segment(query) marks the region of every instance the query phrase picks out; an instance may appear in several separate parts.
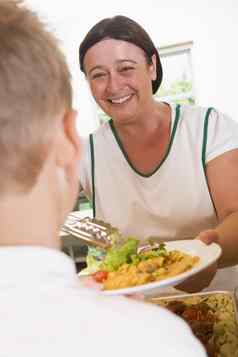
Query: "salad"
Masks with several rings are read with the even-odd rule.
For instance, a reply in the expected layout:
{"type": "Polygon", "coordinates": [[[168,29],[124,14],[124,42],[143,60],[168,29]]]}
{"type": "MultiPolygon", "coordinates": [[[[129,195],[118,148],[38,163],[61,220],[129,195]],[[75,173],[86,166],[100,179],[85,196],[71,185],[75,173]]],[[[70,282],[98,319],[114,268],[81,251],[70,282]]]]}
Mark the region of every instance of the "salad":
{"type": "Polygon", "coordinates": [[[81,272],[91,275],[96,282],[103,284],[103,289],[107,290],[120,289],[162,280],[182,273],[192,268],[199,261],[199,257],[190,255],[177,250],[167,251],[165,243],[155,244],[149,243],[143,248],[139,248],[139,241],[133,237],[129,237],[123,244],[113,246],[106,251],[95,249],[97,248],[89,248],[89,252],[86,261],[88,267],[81,272]]]}

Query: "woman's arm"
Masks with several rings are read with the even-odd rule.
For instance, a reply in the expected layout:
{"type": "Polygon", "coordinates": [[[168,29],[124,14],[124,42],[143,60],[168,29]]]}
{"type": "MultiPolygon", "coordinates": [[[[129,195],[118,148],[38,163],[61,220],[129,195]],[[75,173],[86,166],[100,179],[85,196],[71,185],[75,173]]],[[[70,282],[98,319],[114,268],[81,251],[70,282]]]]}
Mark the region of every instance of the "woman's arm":
{"type": "Polygon", "coordinates": [[[195,275],[176,287],[187,292],[197,292],[209,286],[215,275],[218,267],[219,268],[238,264],[238,149],[236,149],[225,153],[209,162],[206,167],[206,172],[207,180],[211,196],[220,222],[217,227],[202,232],[196,237],[207,244],[214,242],[217,242],[222,248],[222,255],[218,262],[213,264],[203,271],[195,275]]]}
{"type": "Polygon", "coordinates": [[[218,267],[220,268],[234,265],[238,264],[238,210],[228,216],[219,224],[215,230],[218,234],[218,242],[221,246],[223,250],[222,256],[218,263],[219,263],[218,267]]]}
{"type": "Polygon", "coordinates": [[[219,262],[219,267],[223,267],[238,264],[238,148],[227,152],[212,160],[206,165],[206,172],[207,180],[210,192],[217,214],[220,223],[218,225],[215,229],[218,235],[217,239],[222,248],[223,252],[219,262]]]}

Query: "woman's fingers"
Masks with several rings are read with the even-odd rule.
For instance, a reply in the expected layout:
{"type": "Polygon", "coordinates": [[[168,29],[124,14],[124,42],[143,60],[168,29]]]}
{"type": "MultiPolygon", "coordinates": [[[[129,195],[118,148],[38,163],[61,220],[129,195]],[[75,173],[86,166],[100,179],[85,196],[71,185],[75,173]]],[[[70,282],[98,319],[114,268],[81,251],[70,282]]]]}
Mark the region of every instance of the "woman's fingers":
{"type": "Polygon", "coordinates": [[[214,242],[217,243],[218,241],[218,234],[214,229],[210,229],[200,232],[199,234],[196,238],[196,239],[200,239],[202,241],[206,244],[208,245],[214,242]]]}

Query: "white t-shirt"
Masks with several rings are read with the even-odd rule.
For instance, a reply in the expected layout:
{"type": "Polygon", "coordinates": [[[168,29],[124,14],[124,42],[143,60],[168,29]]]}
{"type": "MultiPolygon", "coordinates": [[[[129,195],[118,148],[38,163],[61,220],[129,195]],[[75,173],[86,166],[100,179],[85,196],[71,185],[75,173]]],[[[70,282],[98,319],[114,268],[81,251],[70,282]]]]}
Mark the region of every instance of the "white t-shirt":
{"type": "MultiPolygon", "coordinates": [[[[238,148],[238,124],[229,118],[215,110],[194,106],[185,105],[181,106],[170,104],[172,112],[172,119],[170,143],[166,156],[157,169],[150,175],[143,175],[134,168],[124,150],[112,121],[105,124],[96,131],[91,138],[84,141],[82,159],[79,165],[79,172],[80,182],[86,194],[93,203],[96,217],[105,221],[120,229],[125,236],[133,235],[142,240],[150,236],[160,237],[163,241],[192,238],[202,231],[216,226],[218,222],[209,191],[205,174],[205,165],[211,160],[227,151],[238,148]]],[[[237,285],[236,276],[233,285],[237,285]]]]}
{"type": "Polygon", "coordinates": [[[194,337],[184,321],[164,309],[125,298],[107,297],[82,287],[75,272],[73,262],[64,254],[55,250],[37,247],[6,247],[0,249],[0,322],[1,326],[0,351],[0,357],[7,357],[78,356],[97,357],[148,356],[159,355],[165,357],[205,357],[204,349],[194,337]]]}

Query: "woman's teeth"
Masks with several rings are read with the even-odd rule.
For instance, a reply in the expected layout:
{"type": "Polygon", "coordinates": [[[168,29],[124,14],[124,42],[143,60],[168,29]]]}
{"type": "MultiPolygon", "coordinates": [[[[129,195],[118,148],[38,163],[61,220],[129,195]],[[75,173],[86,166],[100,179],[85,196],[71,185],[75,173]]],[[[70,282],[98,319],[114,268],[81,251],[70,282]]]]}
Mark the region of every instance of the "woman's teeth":
{"type": "Polygon", "coordinates": [[[128,100],[131,96],[132,95],[129,95],[127,96],[115,99],[108,99],[114,104],[121,104],[128,100]]]}

